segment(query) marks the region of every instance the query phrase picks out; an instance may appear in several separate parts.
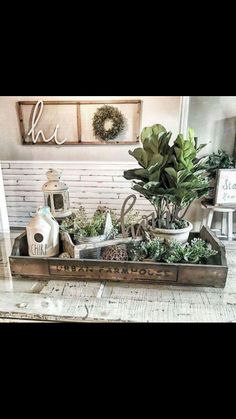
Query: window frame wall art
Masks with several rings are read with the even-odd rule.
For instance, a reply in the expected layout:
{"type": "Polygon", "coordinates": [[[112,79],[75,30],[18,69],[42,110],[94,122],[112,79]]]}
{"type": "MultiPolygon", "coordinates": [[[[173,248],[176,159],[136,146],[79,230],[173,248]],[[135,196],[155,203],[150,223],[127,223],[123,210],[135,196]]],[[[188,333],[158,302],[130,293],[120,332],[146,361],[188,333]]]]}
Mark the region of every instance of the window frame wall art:
{"type": "Polygon", "coordinates": [[[116,144],[123,145],[139,143],[139,137],[141,124],[142,100],[132,100],[68,101],[33,101],[23,101],[17,102],[17,110],[22,144],[34,146],[37,145],[43,146],[48,145],[60,146],[77,145],[112,145],[116,144]],[[103,132],[108,133],[107,138],[98,136],[97,132],[103,132]],[[104,127],[107,122],[111,126],[104,127]],[[95,129],[96,127],[100,127],[100,131],[95,129]]]}

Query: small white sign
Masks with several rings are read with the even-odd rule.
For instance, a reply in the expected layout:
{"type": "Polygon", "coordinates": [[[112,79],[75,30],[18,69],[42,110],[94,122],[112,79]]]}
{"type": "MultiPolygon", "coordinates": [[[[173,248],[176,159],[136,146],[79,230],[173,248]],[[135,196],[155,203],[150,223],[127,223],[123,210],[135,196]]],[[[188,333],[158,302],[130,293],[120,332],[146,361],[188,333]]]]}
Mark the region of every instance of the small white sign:
{"type": "Polygon", "coordinates": [[[236,169],[219,169],[218,172],[216,187],[215,201],[215,205],[222,205],[220,206],[228,205],[235,206],[236,208],[236,169]]]}

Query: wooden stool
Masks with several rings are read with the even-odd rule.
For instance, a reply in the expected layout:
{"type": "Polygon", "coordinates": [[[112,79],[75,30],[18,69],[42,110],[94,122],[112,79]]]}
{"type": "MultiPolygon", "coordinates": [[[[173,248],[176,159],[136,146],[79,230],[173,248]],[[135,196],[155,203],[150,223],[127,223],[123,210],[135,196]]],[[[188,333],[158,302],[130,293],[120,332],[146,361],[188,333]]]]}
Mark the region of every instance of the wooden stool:
{"type": "Polygon", "coordinates": [[[234,208],[229,208],[216,206],[202,202],[200,206],[204,209],[208,209],[209,210],[206,223],[207,227],[211,228],[214,214],[214,212],[218,212],[222,213],[221,234],[219,237],[226,237],[228,241],[233,240],[233,214],[236,209],[234,208]]]}

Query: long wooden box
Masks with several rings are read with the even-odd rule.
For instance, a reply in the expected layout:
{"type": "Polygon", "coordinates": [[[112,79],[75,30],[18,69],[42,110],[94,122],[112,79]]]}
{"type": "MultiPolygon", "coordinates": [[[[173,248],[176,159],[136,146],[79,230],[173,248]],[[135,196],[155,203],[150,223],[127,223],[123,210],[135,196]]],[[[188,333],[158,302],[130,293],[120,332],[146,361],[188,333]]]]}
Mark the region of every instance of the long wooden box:
{"type": "MultiPolygon", "coordinates": [[[[224,246],[208,228],[203,227],[199,233],[192,233],[190,239],[194,237],[200,237],[210,243],[214,249],[218,251],[217,255],[212,257],[208,265],[180,264],[171,264],[148,262],[127,262],[80,259],[64,259],[58,257],[52,258],[36,258],[27,256],[28,252],[27,238],[25,232],[18,237],[14,243],[11,256],[9,258],[12,275],[19,278],[56,279],[86,281],[117,281],[139,283],[150,283],[174,285],[181,285],[215,287],[224,288],[228,270],[224,246]]],[[[62,241],[61,243],[61,252],[62,250],[62,241]]]]}

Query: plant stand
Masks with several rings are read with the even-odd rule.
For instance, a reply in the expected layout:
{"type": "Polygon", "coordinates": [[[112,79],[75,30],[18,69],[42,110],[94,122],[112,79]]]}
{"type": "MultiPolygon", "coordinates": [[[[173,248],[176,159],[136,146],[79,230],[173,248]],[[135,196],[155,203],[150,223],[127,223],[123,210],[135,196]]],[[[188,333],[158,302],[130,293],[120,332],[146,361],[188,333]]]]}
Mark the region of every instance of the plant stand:
{"type": "MultiPolygon", "coordinates": [[[[227,239],[229,241],[233,240],[235,238],[235,234],[233,234],[233,215],[236,209],[236,208],[232,208],[215,206],[211,204],[208,204],[203,201],[202,200],[201,206],[204,210],[208,210],[207,218],[206,222],[206,226],[211,229],[214,215],[215,211],[222,214],[221,225],[221,229],[212,229],[212,231],[220,231],[220,234],[217,234],[218,237],[221,238],[227,239]]],[[[205,223],[203,220],[202,225],[202,227],[205,223]]]]}

